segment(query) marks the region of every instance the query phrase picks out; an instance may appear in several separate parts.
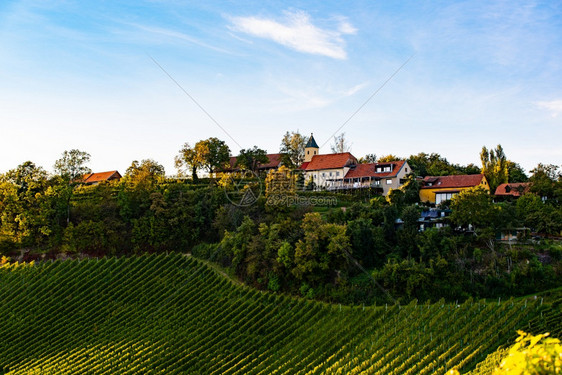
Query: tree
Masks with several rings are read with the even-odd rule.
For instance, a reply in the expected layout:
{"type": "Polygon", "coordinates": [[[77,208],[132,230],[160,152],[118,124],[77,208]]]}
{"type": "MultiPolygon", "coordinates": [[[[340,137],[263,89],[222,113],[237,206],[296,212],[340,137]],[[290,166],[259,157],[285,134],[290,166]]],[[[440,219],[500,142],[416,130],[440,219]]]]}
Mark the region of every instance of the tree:
{"type": "Polygon", "coordinates": [[[508,182],[508,162],[502,147],[498,144],[495,150],[488,150],[484,145],[480,154],[482,165],[482,172],[485,176],[490,187],[490,192],[495,192],[496,189],[500,184],[508,182]]]}
{"type": "Polygon", "coordinates": [[[546,165],[541,163],[531,171],[532,175],[529,180],[531,183],[530,191],[542,197],[552,199],[559,195],[556,191],[562,189],[562,173],[558,171],[558,166],[550,164],[546,165]]]}
{"type": "Polygon", "coordinates": [[[415,155],[411,155],[407,160],[412,170],[413,175],[422,177],[429,176],[438,176],[455,174],[459,173],[456,168],[449,163],[446,158],[437,153],[426,154],[422,152],[415,155]]]}
{"type": "Polygon", "coordinates": [[[389,155],[386,155],[379,157],[378,161],[379,163],[383,163],[397,161],[403,160],[404,159],[400,157],[392,154],[387,154],[389,155]]]}
{"type": "Polygon", "coordinates": [[[224,141],[214,137],[213,137],[197,142],[194,148],[197,158],[208,172],[212,175],[216,170],[228,165],[230,158],[230,150],[224,141]]]}
{"type": "Polygon", "coordinates": [[[297,242],[295,246],[293,275],[298,279],[315,284],[320,281],[328,281],[331,275],[343,269],[346,264],[350,261],[349,256],[351,252],[351,245],[346,233],[346,225],[328,224],[324,223],[319,213],[306,213],[302,222],[302,228],[305,236],[297,242]]]}
{"type": "Polygon", "coordinates": [[[404,204],[415,204],[420,202],[420,198],[419,194],[421,185],[414,175],[410,174],[406,179],[406,181],[401,189],[404,193],[404,204]]]}
{"type": "Polygon", "coordinates": [[[298,132],[287,132],[283,137],[280,148],[280,151],[283,155],[282,160],[283,164],[290,168],[297,168],[303,163],[305,154],[305,148],[307,141],[304,136],[303,136],[298,132]]]}
{"type": "Polygon", "coordinates": [[[473,174],[480,174],[481,172],[481,168],[472,163],[471,163],[465,166],[454,164],[451,166],[460,174],[464,174],[468,175],[473,174]]]}
{"type": "Polygon", "coordinates": [[[376,154],[368,154],[359,159],[359,163],[364,164],[376,163],[377,162],[377,158],[376,154]]]}
{"type": "Polygon", "coordinates": [[[236,165],[241,167],[255,172],[260,164],[266,164],[269,160],[266,151],[255,146],[252,148],[246,149],[242,149],[239,154],[237,158],[236,165]]]}
{"type": "Polygon", "coordinates": [[[267,175],[265,180],[267,204],[275,206],[287,206],[289,202],[288,198],[296,196],[296,189],[297,183],[296,178],[296,174],[285,166],[281,166],[279,169],[270,171],[267,175]]]}
{"type": "Polygon", "coordinates": [[[18,166],[16,169],[9,170],[5,175],[1,176],[0,175],[1,179],[14,184],[17,185],[20,192],[27,191],[29,186],[34,182],[43,181],[47,179],[47,172],[41,167],[36,166],[32,161],[26,161],[18,166]]]}
{"type": "Polygon", "coordinates": [[[334,143],[331,145],[331,149],[332,153],[342,153],[349,152],[351,148],[351,147],[345,137],[345,133],[341,133],[340,135],[334,136],[334,143]]]}
{"type": "Polygon", "coordinates": [[[463,190],[457,195],[453,196],[451,203],[452,212],[450,217],[452,222],[460,226],[465,226],[472,225],[475,231],[482,228],[492,227],[495,223],[496,214],[496,210],[491,197],[486,190],[478,186],[479,187],[463,190]]]}
{"type": "Polygon", "coordinates": [[[507,162],[508,176],[508,182],[513,183],[527,182],[529,179],[522,167],[517,163],[515,163],[512,161],[508,160],[507,162]]]}
{"type": "Polygon", "coordinates": [[[135,160],[127,170],[124,177],[126,181],[131,183],[136,186],[141,185],[151,185],[156,182],[159,178],[163,178],[165,175],[165,171],[163,166],[157,162],[151,159],[143,159],[140,163],[135,160]]]}
{"type": "Polygon", "coordinates": [[[91,169],[85,165],[90,161],[91,157],[89,153],[74,149],[68,151],[64,151],[61,158],[56,161],[54,165],[55,172],[68,181],[75,181],[86,174],[91,173],[91,169]]]}
{"type": "Polygon", "coordinates": [[[189,143],[185,143],[181,149],[180,148],[179,153],[175,158],[175,165],[181,176],[181,171],[184,166],[191,169],[191,173],[193,181],[198,181],[197,170],[203,168],[203,163],[204,161],[201,154],[197,153],[195,147],[192,148],[189,143]]]}

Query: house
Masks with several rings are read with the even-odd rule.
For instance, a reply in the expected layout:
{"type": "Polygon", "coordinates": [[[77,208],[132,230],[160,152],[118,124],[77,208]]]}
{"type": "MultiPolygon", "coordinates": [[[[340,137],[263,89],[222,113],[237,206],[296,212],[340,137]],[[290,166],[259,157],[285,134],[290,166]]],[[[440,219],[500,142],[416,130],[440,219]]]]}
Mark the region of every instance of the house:
{"type": "Polygon", "coordinates": [[[483,174],[476,174],[472,175],[461,175],[439,176],[427,176],[423,179],[421,188],[420,189],[420,201],[438,204],[444,201],[449,200],[455,195],[464,190],[480,186],[487,190],[489,192],[490,189],[487,180],[483,174]]]}
{"type": "Polygon", "coordinates": [[[316,187],[331,189],[340,188],[344,188],[344,179],[349,170],[353,167],[358,164],[357,159],[349,152],[321,155],[313,155],[310,162],[304,162],[300,169],[304,170],[305,174],[305,182],[313,181],[316,187]]]}
{"type": "MultiPolygon", "coordinates": [[[[267,172],[270,170],[276,170],[281,166],[282,162],[282,158],[283,154],[278,153],[276,154],[267,154],[268,162],[263,164],[258,164],[257,172],[267,172]]],[[[236,172],[240,171],[240,168],[236,166],[237,157],[230,157],[229,163],[228,167],[224,168],[217,172],[217,177],[221,177],[223,173],[229,173],[236,172]]]]}
{"type": "Polygon", "coordinates": [[[430,209],[422,211],[420,219],[418,221],[420,232],[430,228],[441,228],[449,226],[449,222],[448,217],[451,213],[451,210],[443,210],[434,208],[430,208],[430,209]]]}
{"type": "Polygon", "coordinates": [[[530,188],[530,183],[503,183],[498,186],[494,194],[497,197],[507,199],[512,199],[517,198],[524,194],[529,192],[530,188]]]}
{"type": "Polygon", "coordinates": [[[392,161],[392,162],[361,164],[351,166],[344,178],[344,185],[348,188],[379,188],[384,196],[392,189],[396,189],[404,184],[404,180],[411,169],[406,161],[392,161]]]}
{"type": "Polygon", "coordinates": [[[335,189],[344,187],[344,177],[351,167],[358,163],[357,159],[349,152],[320,155],[318,146],[312,133],[305,147],[305,155],[303,164],[298,168],[303,171],[306,183],[312,180],[317,188],[335,189]]]}
{"type": "Polygon", "coordinates": [[[263,164],[259,164],[258,167],[258,171],[268,172],[270,170],[275,170],[279,168],[282,164],[282,157],[283,155],[279,153],[275,153],[277,154],[267,154],[268,162],[263,164]]]}
{"type": "Polygon", "coordinates": [[[338,189],[379,188],[381,193],[385,196],[392,189],[396,189],[403,185],[405,176],[412,171],[406,161],[397,161],[382,163],[359,164],[358,160],[349,152],[329,154],[318,154],[319,148],[312,134],[311,135],[305,147],[305,156],[304,161],[299,169],[304,171],[306,184],[311,180],[317,188],[338,189]]]}
{"type": "Polygon", "coordinates": [[[81,183],[88,185],[93,185],[101,183],[99,182],[119,181],[122,177],[118,171],[114,170],[114,171],[101,172],[97,173],[90,173],[83,176],[81,183]]]}

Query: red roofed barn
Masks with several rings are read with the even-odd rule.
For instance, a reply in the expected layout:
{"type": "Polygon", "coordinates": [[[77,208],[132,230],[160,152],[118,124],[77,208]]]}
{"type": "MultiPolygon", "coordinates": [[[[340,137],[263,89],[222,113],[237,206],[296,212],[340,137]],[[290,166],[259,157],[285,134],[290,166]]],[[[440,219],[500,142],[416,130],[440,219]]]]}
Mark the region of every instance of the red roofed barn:
{"type": "Polygon", "coordinates": [[[118,181],[122,177],[118,171],[114,170],[114,171],[103,172],[97,173],[92,173],[84,175],[81,182],[85,184],[90,185],[97,184],[101,182],[118,181]]]}

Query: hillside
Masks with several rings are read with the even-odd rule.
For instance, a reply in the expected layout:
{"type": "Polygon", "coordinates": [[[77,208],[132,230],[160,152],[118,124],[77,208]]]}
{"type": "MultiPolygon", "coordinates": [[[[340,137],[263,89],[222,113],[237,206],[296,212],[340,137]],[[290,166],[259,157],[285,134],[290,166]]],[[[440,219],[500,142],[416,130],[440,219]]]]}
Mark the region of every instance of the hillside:
{"type": "Polygon", "coordinates": [[[515,329],[522,328],[533,332],[549,330],[554,336],[562,334],[561,292],[554,292],[545,297],[504,300],[490,302],[469,300],[461,305],[443,303],[401,306],[353,307],[325,304],[261,292],[233,283],[208,266],[193,258],[176,254],[172,255],[146,255],[138,257],[45,262],[28,267],[0,268],[0,317],[0,373],[7,374],[172,374],[176,373],[241,374],[373,373],[388,374],[441,374],[456,365],[465,373],[503,344],[516,337],[515,329]]]}

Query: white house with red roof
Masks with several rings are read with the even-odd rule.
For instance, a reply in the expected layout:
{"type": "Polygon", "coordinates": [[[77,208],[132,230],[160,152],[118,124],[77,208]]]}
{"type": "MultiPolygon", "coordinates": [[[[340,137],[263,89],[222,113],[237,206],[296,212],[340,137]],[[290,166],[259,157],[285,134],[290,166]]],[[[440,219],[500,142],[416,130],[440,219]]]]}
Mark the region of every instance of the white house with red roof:
{"type": "Polygon", "coordinates": [[[328,188],[344,188],[344,179],[349,170],[358,164],[357,160],[351,153],[347,152],[346,153],[342,153],[319,155],[314,155],[310,161],[311,162],[305,162],[301,167],[305,172],[305,181],[307,182],[312,180],[317,187],[328,188]]]}
{"type": "Polygon", "coordinates": [[[390,190],[400,188],[404,183],[407,175],[412,171],[407,161],[393,161],[391,162],[374,163],[364,164],[357,164],[349,169],[344,178],[344,186],[348,188],[381,188],[383,195],[387,195],[390,190]]]}
{"type": "Polygon", "coordinates": [[[397,161],[385,163],[381,163],[359,164],[358,160],[349,152],[330,154],[318,154],[319,148],[312,134],[305,148],[305,160],[300,169],[305,172],[305,182],[313,181],[316,187],[330,189],[348,189],[374,187],[380,187],[384,196],[392,189],[396,189],[403,185],[403,181],[407,175],[411,170],[406,161],[397,161]]]}

